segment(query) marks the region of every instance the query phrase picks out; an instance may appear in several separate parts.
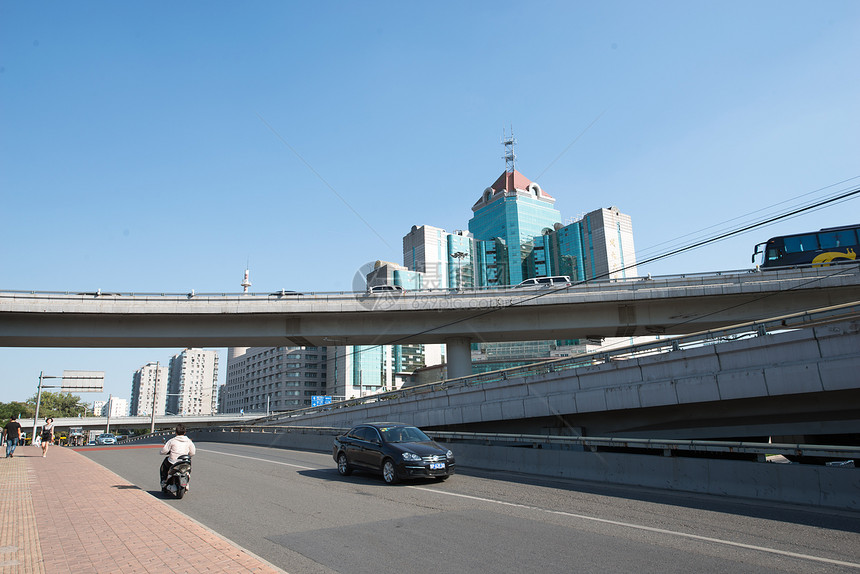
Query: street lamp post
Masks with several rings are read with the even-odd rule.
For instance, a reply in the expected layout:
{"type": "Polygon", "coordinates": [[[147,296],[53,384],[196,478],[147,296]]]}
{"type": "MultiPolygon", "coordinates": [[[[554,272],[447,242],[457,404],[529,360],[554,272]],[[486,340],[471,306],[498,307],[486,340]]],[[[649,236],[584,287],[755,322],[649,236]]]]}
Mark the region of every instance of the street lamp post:
{"type": "Polygon", "coordinates": [[[32,440],[35,441],[36,433],[36,427],[39,415],[41,395],[42,391],[43,383],[43,379],[48,378],[58,378],[56,377],[52,377],[44,376],[43,371],[40,371],[38,387],[37,396],[37,400],[35,412],[34,417],[33,429],[32,440]]]}
{"type": "Polygon", "coordinates": [[[153,386],[153,396],[151,412],[151,423],[150,434],[154,433],[155,427],[155,413],[157,392],[157,388],[160,371],[160,364],[157,360],[155,371],[155,378],[153,386]]]}
{"type": "Polygon", "coordinates": [[[110,422],[111,412],[112,394],[109,394],[109,397],[107,405],[107,413],[106,428],[105,432],[108,433],[110,432],[110,422]]]}

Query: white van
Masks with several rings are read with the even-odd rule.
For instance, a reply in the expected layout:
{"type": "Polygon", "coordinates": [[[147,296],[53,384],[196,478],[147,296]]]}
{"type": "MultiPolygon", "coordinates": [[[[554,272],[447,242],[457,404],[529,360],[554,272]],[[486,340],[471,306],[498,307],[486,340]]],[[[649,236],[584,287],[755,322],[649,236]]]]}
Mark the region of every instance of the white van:
{"type": "Polygon", "coordinates": [[[385,284],[383,285],[376,285],[368,287],[368,294],[375,294],[386,293],[399,294],[404,292],[403,288],[398,285],[391,285],[385,284]]]}
{"type": "Polygon", "coordinates": [[[523,281],[516,286],[517,288],[526,287],[562,287],[571,285],[571,280],[569,276],[552,276],[550,277],[539,277],[527,279],[523,281]]]}

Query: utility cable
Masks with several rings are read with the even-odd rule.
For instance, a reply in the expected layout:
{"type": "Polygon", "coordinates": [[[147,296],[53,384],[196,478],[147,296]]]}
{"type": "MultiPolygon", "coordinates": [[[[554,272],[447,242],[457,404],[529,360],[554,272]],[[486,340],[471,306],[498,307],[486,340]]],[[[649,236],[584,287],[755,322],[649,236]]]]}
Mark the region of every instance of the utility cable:
{"type": "MultiPolygon", "coordinates": [[[[744,219],[755,214],[763,212],[768,212],[774,208],[807,196],[815,194],[844,184],[855,180],[860,179],[859,175],[817,189],[788,199],[766,207],[755,210],[744,215],[733,218],[717,224],[706,227],[698,231],[693,232],[638,250],[643,254],[652,251],[661,246],[674,243],[682,239],[697,235],[702,232],[723,226],[729,223],[744,219]]],[[[835,193],[842,193],[843,189],[835,193]]]]}
{"type": "MultiPolygon", "coordinates": [[[[860,195],[860,187],[858,187],[792,210],[787,212],[722,233],[648,258],[642,261],[587,279],[575,282],[570,286],[578,286],[609,277],[610,275],[633,268],[642,266],[723,240],[778,221],[795,217],[800,214],[847,201],[860,195]]],[[[367,348],[360,351],[355,350],[345,355],[354,357],[381,347],[400,344],[413,339],[418,336],[434,332],[444,328],[483,317],[510,307],[519,306],[554,293],[564,291],[568,286],[556,288],[551,288],[540,293],[525,297],[505,305],[473,313],[468,316],[449,321],[441,325],[389,340],[384,343],[362,346],[367,348]]],[[[773,292],[756,300],[734,305],[712,312],[708,316],[757,301],[778,294],[773,292]]],[[[829,275],[810,280],[810,282],[787,289],[789,291],[810,283],[826,279],[829,275]]],[[[294,372],[302,369],[292,368],[280,372],[294,372]]],[[[686,321],[669,326],[674,327],[687,323],[686,321]]],[[[844,181],[852,181],[855,177],[844,181]]]]}

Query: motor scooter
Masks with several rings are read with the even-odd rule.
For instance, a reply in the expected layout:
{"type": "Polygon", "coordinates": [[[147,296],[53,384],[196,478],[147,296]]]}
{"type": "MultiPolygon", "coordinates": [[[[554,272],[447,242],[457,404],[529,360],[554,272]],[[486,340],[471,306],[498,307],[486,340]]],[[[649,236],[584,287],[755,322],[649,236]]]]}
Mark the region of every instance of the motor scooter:
{"type": "Polygon", "coordinates": [[[161,491],[166,494],[171,494],[178,499],[182,499],[187,492],[191,473],[191,455],[180,455],[176,463],[172,465],[168,471],[166,482],[161,491]]]}

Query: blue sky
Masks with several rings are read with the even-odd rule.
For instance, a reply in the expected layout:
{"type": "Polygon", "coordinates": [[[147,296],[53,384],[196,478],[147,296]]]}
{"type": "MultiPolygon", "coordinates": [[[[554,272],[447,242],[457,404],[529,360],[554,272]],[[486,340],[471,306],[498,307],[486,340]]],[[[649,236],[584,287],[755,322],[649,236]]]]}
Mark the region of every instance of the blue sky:
{"type": "MultiPolygon", "coordinates": [[[[430,224],[450,230],[467,228],[471,205],[504,169],[502,130],[515,130],[519,170],[551,194],[566,220],[611,204],[632,216],[639,259],[775,210],[774,205],[860,176],[860,2],[793,2],[371,2],[0,2],[0,187],[4,224],[0,229],[0,290],[159,292],[236,292],[248,263],[254,290],[350,291],[356,270],[371,260],[402,261],[401,241],[412,225],[430,224]]],[[[128,398],[133,370],[150,361],[167,361],[178,349],[5,349],[0,349],[0,401],[22,400],[34,393],[40,370],[55,376],[65,369],[106,370],[106,392],[128,398]]],[[[647,266],[641,273],[663,274],[749,268],[752,246],[776,234],[860,222],[860,202],[854,200],[647,266]]],[[[828,191],[859,184],[856,179],[828,191]]]]}

